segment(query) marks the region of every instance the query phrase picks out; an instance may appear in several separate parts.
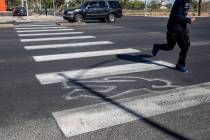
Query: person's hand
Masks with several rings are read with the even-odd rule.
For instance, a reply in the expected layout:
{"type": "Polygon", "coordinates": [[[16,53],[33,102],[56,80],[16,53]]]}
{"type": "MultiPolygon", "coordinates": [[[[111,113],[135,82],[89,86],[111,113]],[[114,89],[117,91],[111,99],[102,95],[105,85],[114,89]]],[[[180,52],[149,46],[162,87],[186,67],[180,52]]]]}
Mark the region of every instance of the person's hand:
{"type": "Polygon", "coordinates": [[[195,23],[196,19],[195,17],[191,17],[191,23],[195,23]]]}

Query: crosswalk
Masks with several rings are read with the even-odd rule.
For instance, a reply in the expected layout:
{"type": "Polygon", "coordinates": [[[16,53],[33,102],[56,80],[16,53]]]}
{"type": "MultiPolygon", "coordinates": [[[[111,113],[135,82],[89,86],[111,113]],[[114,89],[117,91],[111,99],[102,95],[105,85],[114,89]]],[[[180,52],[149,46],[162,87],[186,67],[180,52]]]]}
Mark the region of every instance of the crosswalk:
{"type": "MultiPolygon", "coordinates": [[[[115,44],[115,43],[108,40],[102,40],[94,41],[97,37],[90,35],[85,35],[85,33],[76,30],[72,28],[60,27],[50,24],[31,24],[27,25],[23,24],[24,25],[17,25],[15,29],[26,51],[43,50],[41,55],[34,55],[32,57],[36,63],[60,61],[60,60],[67,61],[78,59],[91,58],[96,58],[103,56],[110,56],[120,54],[124,54],[141,53],[141,51],[131,47],[122,49],[114,49],[108,46],[115,44]],[[58,54],[42,54],[48,49],[64,49],[79,48],[83,47],[83,51],[92,46],[99,47],[102,45],[107,45],[106,49],[95,51],[71,52],[67,51],[66,53],[58,54]],[[65,43],[59,43],[56,41],[65,41],[65,43]],[[48,40],[54,43],[52,44],[48,44],[48,40]],[[72,42],[72,40],[76,41],[78,42],[72,42]],[[37,44],[33,44],[34,41],[37,44]]],[[[66,137],[69,137],[111,126],[136,120],[136,117],[131,116],[125,111],[123,112],[109,104],[97,105],[71,110],[66,110],[52,113],[60,128],[66,137]],[[106,118],[106,122],[102,121],[106,118]],[[101,110],[98,113],[97,110],[101,110]]],[[[74,79],[78,80],[82,79],[97,78],[109,76],[113,76],[145,72],[170,68],[174,68],[174,64],[161,60],[153,61],[139,63],[135,62],[127,64],[118,64],[110,66],[96,67],[84,69],[70,70],[72,69],[65,69],[62,71],[39,73],[34,75],[41,85],[47,85],[65,82],[69,79],[74,79]]],[[[203,86],[197,86],[201,89],[196,92],[192,92],[189,88],[183,89],[179,89],[172,91],[168,91],[169,95],[167,96],[162,96],[162,95],[145,99],[138,98],[129,100],[127,99],[118,101],[119,103],[129,107],[133,110],[137,110],[138,113],[143,112],[143,116],[152,116],[196,105],[201,104],[201,98],[205,96],[209,98],[210,94],[209,89],[205,89],[202,95],[197,96],[203,86]],[[167,105],[160,105],[162,99],[167,100],[175,101],[179,104],[170,105],[168,109],[167,105]],[[180,97],[186,98],[186,100],[181,100],[180,97]],[[191,93],[188,97],[185,93],[191,93]],[[178,91],[180,95],[174,93],[178,91]],[[191,103],[191,97],[194,99],[191,103]],[[138,108],[141,106],[143,109],[138,108]]],[[[209,86],[208,82],[205,86],[209,86]]]]}
{"type": "MultiPolygon", "coordinates": [[[[40,55],[32,56],[36,63],[49,62],[63,60],[67,60],[87,58],[95,58],[103,56],[108,56],[120,54],[124,54],[141,53],[141,51],[133,48],[115,49],[109,48],[109,45],[112,45],[116,43],[107,40],[103,40],[93,41],[97,37],[89,35],[84,35],[85,33],[79,31],[75,31],[75,29],[71,28],[59,27],[51,25],[47,25],[20,25],[15,28],[21,41],[24,45],[24,49],[28,51],[52,49],[79,48],[83,47],[85,51],[87,47],[106,45],[108,49],[101,50],[97,51],[89,51],[77,52],[73,53],[69,52],[62,54],[52,54],[40,55]],[[66,42],[62,44],[55,41],[59,41],[66,40],[66,42]],[[51,44],[43,43],[49,41],[56,43],[51,44]],[[71,40],[78,41],[72,43],[71,40]],[[29,45],[34,42],[37,44],[29,45]],[[89,42],[88,39],[93,39],[89,42]]],[[[155,62],[125,64],[94,68],[73,70],[67,70],[56,72],[36,74],[35,76],[41,85],[45,85],[64,82],[69,79],[65,78],[76,79],[84,79],[118,75],[127,74],[164,69],[170,67],[174,67],[174,65],[170,63],[163,61],[153,61],[155,62]]],[[[65,135],[69,137],[71,135],[65,135]]],[[[55,117],[56,121],[58,119],[55,117]]]]}
{"type": "MultiPolygon", "coordinates": [[[[30,24],[32,25],[19,25],[15,28],[17,32],[21,42],[25,43],[36,42],[40,43],[41,42],[65,40],[71,42],[71,40],[82,40],[78,42],[74,43],[54,44],[29,45],[24,45],[25,50],[39,50],[50,49],[71,48],[86,47],[95,46],[106,45],[108,46],[115,43],[110,41],[105,40],[97,41],[90,41],[84,42],[83,40],[88,39],[95,39],[95,36],[88,35],[84,35],[84,33],[79,31],[74,31],[76,30],[72,28],[60,27],[46,24],[42,25],[36,25],[30,24]],[[47,37],[52,35],[54,37],[47,37]],[[61,37],[60,35],[66,35],[61,37]]],[[[56,72],[40,74],[35,75],[41,84],[45,84],[56,83],[61,82],[66,80],[60,77],[59,73],[65,74],[67,77],[72,78],[80,77],[81,79],[99,77],[114,75],[117,75],[133,73],[147,71],[162,69],[170,67],[174,67],[174,64],[169,63],[164,61],[153,61],[155,62],[127,64],[103,67],[88,69],[84,69],[69,71],[56,72]],[[78,76],[85,71],[87,71],[82,76],[78,76]]],[[[32,56],[36,62],[45,62],[63,60],[76,59],[92,57],[96,57],[113,55],[120,54],[139,53],[142,51],[131,48],[119,49],[110,49],[95,51],[88,52],[88,51],[74,53],[56,54],[48,55],[32,56]]]]}

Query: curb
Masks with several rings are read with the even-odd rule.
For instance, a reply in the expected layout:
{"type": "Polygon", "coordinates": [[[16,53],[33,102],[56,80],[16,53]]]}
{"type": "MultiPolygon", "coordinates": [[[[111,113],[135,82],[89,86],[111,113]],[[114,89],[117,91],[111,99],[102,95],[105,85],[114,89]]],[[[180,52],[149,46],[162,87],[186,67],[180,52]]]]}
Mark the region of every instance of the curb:
{"type": "Polygon", "coordinates": [[[12,20],[8,21],[0,21],[0,24],[14,24],[15,22],[15,20],[12,20]]]}
{"type": "Polygon", "coordinates": [[[28,23],[32,21],[19,20],[8,20],[6,21],[0,21],[0,24],[9,24],[22,23],[28,23]]]}
{"type": "Polygon", "coordinates": [[[6,24],[8,23],[1,24],[0,22],[0,28],[13,28],[14,26],[14,24],[6,24]]]}
{"type": "Polygon", "coordinates": [[[86,23],[84,22],[58,22],[55,24],[62,26],[73,26],[86,25],[86,23]]]}

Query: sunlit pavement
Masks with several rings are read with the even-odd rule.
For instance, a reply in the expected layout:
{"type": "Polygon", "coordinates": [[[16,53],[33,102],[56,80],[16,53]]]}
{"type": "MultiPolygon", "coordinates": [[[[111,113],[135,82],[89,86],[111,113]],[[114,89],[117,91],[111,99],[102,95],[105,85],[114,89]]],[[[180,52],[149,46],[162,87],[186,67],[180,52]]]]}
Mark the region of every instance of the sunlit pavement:
{"type": "Polygon", "coordinates": [[[210,136],[210,117],[209,113],[210,109],[210,69],[210,47],[209,31],[210,29],[210,18],[199,18],[195,24],[190,26],[191,46],[187,60],[188,73],[183,73],[174,69],[178,57],[179,49],[177,46],[173,51],[167,52],[159,52],[155,58],[151,56],[152,47],[154,43],[161,43],[165,42],[165,37],[167,18],[139,17],[134,16],[120,18],[116,23],[87,22],[85,25],[71,26],[66,27],[56,25],[54,21],[48,22],[34,22],[26,24],[17,24],[15,28],[1,29],[0,40],[0,72],[1,76],[0,85],[0,136],[1,140],[16,139],[26,140],[30,139],[51,140],[63,139],[78,140],[103,140],[176,139],[208,139],[210,136]]]}

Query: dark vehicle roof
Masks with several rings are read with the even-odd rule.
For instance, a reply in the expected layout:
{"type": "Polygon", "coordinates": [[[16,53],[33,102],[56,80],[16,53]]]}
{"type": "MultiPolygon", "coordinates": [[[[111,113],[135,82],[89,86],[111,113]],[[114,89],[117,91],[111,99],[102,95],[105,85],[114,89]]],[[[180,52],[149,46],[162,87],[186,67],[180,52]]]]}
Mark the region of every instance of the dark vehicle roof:
{"type": "Polygon", "coordinates": [[[87,0],[83,1],[85,2],[88,1],[86,2],[93,1],[118,1],[119,3],[119,0],[87,0]]]}
{"type": "Polygon", "coordinates": [[[121,6],[119,0],[86,0],[79,6],[83,5],[83,4],[88,2],[89,4],[89,2],[98,1],[107,1],[111,7],[112,8],[121,8],[121,6]]]}
{"type": "Polygon", "coordinates": [[[17,7],[14,8],[16,9],[27,9],[25,7],[19,6],[17,7]]]}

